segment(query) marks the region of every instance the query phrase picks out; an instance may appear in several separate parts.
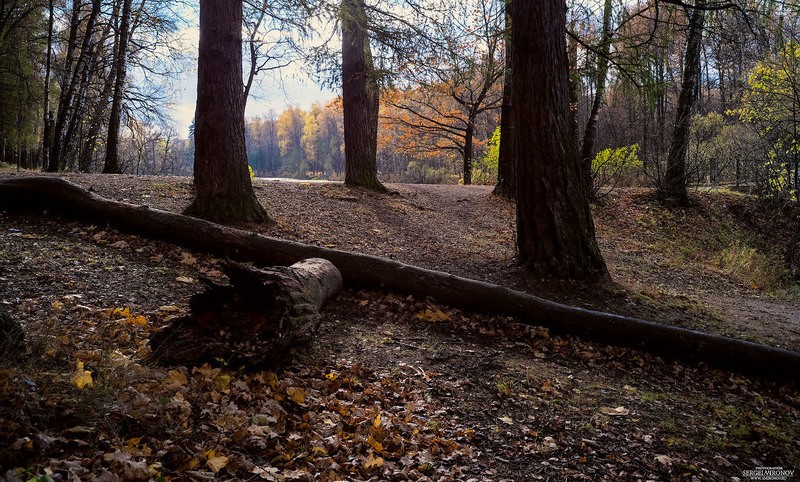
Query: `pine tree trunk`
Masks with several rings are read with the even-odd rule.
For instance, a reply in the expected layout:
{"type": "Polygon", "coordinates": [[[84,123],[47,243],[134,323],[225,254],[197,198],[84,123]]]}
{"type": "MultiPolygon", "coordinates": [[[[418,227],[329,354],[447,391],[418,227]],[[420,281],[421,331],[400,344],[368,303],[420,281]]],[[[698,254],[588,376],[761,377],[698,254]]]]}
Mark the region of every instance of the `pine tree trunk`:
{"type": "Polygon", "coordinates": [[[195,199],[185,212],[190,215],[218,222],[262,222],[270,220],[256,199],[248,172],[244,128],[244,107],[242,69],[242,0],[230,1],[200,0],[200,28],[197,99],[194,136],[195,142],[194,181],[196,193],[195,199]]]}
{"type": "Polygon", "coordinates": [[[367,17],[363,0],[342,0],[341,6],[342,26],[342,91],[344,122],[345,166],[345,184],[363,187],[379,191],[387,191],[377,177],[377,132],[378,126],[379,92],[374,70],[367,32],[367,17]]]}
{"type": "Polygon", "coordinates": [[[686,157],[691,125],[691,115],[697,96],[697,85],[700,73],[701,49],[705,13],[703,9],[706,0],[697,0],[696,7],[690,17],[690,21],[681,87],[678,101],[675,124],[667,160],[665,176],[658,191],[659,199],[670,204],[684,205],[688,203],[686,163],[686,157]]]}
{"type": "Polygon", "coordinates": [[[598,248],[587,194],[581,176],[580,161],[569,123],[569,98],[568,61],[564,34],[566,6],[564,0],[543,0],[539,2],[516,2],[512,3],[513,31],[513,120],[515,128],[515,152],[518,163],[517,220],[517,243],[520,262],[537,276],[563,279],[570,278],[593,279],[607,276],[606,266],[598,248]]]}

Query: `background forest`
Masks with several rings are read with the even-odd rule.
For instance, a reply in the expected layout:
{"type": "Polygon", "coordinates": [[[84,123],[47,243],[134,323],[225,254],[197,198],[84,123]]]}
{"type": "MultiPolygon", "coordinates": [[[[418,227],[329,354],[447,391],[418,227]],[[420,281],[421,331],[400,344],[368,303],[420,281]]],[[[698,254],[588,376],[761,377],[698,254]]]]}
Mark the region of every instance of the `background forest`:
{"type": "MultiPolygon", "coordinates": [[[[663,177],[694,27],[699,65],[686,155],[688,184],[746,186],[771,197],[796,197],[800,185],[797,136],[800,101],[800,17],[795,3],[765,0],[708,5],[699,24],[691,24],[691,11],[677,1],[571,1],[567,16],[574,123],[583,157],[591,160],[595,188],[611,184],[658,185],[663,177]]],[[[190,5],[159,0],[7,1],[0,5],[0,154],[3,162],[23,168],[56,171],[192,174],[193,134],[177,132],[169,116],[175,83],[190,64],[191,50],[181,38],[196,17],[190,5]]],[[[494,183],[497,178],[500,115],[506,71],[506,20],[503,0],[472,0],[465,2],[402,2],[392,10],[371,12],[371,37],[382,88],[377,166],[381,180],[420,183],[494,183]],[[404,24],[404,14],[417,14],[413,27],[404,24]]],[[[324,1],[245,2],[245,92],[260,81],[268,85],[288,66],[332,87],[338,84],[332,43],[337,19],[324,1]]],[[[303,109],[296,107],[247,120],[248,161],[257,175],[341,180],[344,168],[341,99],[303,109]]]]}

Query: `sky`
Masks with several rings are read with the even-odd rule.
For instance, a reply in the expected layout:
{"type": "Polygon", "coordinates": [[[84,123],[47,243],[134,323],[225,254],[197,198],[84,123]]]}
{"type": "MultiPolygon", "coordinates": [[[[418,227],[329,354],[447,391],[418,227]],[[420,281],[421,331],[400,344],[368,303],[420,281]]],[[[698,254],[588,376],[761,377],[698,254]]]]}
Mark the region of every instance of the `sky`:
{"type": "MultiPolygon", "coordinates": [[[[262,74],[254,84],[247,102],[245,117],[267,116],[271,110],[277,115],[287,107],[295,106],[308,110],[314,102],[325,103],[338,95],[338,93],[321,87],[298,67],[293,65],[284,69],[281,74],[262,74]]],[[[188,28],[181,33],[182,40],[192,52],[191,68],[182,73],[176,83],[177,89],[171,113],[179,137],[188,137],[188,130],[194,116],[196,97],[196,52],[199,32],[197,28],[188,28]]]]}

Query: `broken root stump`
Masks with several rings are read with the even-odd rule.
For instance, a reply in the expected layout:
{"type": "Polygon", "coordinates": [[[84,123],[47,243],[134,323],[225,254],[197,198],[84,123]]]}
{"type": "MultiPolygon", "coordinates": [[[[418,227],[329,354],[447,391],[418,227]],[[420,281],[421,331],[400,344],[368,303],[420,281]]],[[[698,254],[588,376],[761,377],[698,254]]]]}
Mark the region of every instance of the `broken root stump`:
{"type": "Polygon", "coordinates": [[[200,364],[217,360],[250,367],[256,367],[276,362],[292,348],[309,341],[320,325],[319,309],[342,289],[342,278],[338,269],[326,259],[314,258],[301,261],[289,267],[275,267],[267,269],[257,269],[230,261],[223,270],[230,280],[230,285],[220,285],[204,279],[209,289],[193,296],[190,301],[190,314],[174,320],[151,336],[152,358],[162,364],[200,364]]]}

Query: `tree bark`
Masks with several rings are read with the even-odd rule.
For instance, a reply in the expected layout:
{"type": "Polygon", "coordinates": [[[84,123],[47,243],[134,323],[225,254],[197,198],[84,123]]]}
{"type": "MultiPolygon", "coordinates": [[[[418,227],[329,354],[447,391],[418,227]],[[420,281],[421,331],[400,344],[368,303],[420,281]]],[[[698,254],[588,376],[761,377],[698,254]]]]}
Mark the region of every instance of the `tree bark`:
{"type": "Polygon", "coordinates": [[[762,377],[790,381],[800,380],[800,353],[622,316],[567,306],[511,289],[404,264],[379,257],[317,247],[268,237],[169,212],[108,200],[60,178],[38,177],[19,177],[0,181],[0,209],[57,212],[86,222],[105,223],[135,234],[164,240],[197,250],[262,265],[289,265],[305,258],[326,258],[338,268],[346,284],[374,289],[388,289],[422,298],[431,297],[442,303],[469,310],[518,317],[517,322],[546,327],[555,335],[576,335],[599,342],[645,350],[660,356],[692,362],[705,362],[717,367],[762,377]]]}
{"type": "Polygon", "coordinates": [[[48,28],[45,67],[44,96],[43,129],[42,170],[48,170],[50,165],[50,153],[52,138],[52,113],[50,107],[50,87],[53,34],[54,12],[53,0],[48,0],[48,28]]]}
{"type": "Polygon", "coordinates": [[[465,130],[464,137],[463,168],[463,185],[472,185],[473,156],[473,141],[475,126],[474,119],[469,119],[465,130]]]}
{"type": "Polygon", "coordinates": [[[500,141],[498,157],[498,181],[492,193],[510,200],[516,200],[517,181],[515,165],[516,161],[513,150],[513,123],[512,118],[513,114],[512,107],[512,66],[513,44],[511,36],[512,26],[510,12],[511,0],[505,0],[505,17],[506,21],[505,42],[505,64],[500,123],[500,141]]]}
{"type": "Polygon", "coordinates": [[[92,9],[87,18],[77,61],[74,60],[74,51],[77,47],[78,30],[81,22],[79,13],[81,8],[81,2],[77,0],[73,2],[73,9],[65,65],[65,82],[62,86],[58,109],[52,133],[51,143],[50,162],[46,170],[54,172],[64,169],[69,143],[74,140],[64,133],[71,122],[74,111],[75,94],[90,53],[91,40],[96,20],[100,12],[101,6],[101,0],[92,0],[92,9]]]}
{"type": "Polygon", "coordinates": [[[580,163],[574,137],[569,126],[569,101],[568,62],[564,32],[566,6],[564,0],[544,0],[540,2],[512,2],[513,82],[512,103],[518,178],[517,201],[517,244],[520,262],[537,276],[566,279],[595,279],[607,277],[607,270],[595,239],[595,230],[585,187],[581,177],[580,163]]]}
{"type": "Polygon", "coordinates": [[[686,162],[686,156],[691,126],[691,115],[697,96],[697,88],[700,72],[702,37],[705,14],[705,0],[697,0],[689,21],[689,28],[681,87],[678,101],[675,124],[667,160],[667,165],[665,175],[658,190],[658,196],[661,201],[671,204],[680,205],[688,205],[686,162]]]}
{"type": "Polygon", "coordinates": [[[342,0],[341,6],[342,38],[342,93],[344,124],[345,164],[345,184],[363,187],[382,192],[388,191],[377,178],[377,141],[379,98],[379,91],[367,31],[367,17],[364,0],[342,0]]]}
{"type": "Polygon", "coordinates": [[[185,210],[186,214],[218,222],[264,222],[270,220],[255,196],[247,166],[244,127],[244,107],[242,69],[242,0],[228,1],[200,0],[200,28],[197,99],[194,136],[195,142],[194,182],[196,192],[194,202],[185,210]]]}
{"type": "Polygon", "coordinates": [[[289,267],[277,267],[258,269],[234,263],[228,263],[224,270],[230,281],[230,285],[219,285],[206,281],[210,285],[206,290],[191,297],[189,315],[175,320],[151,335],[152,359],[164,364],[200,364],[222,359],[231,364],[254,368],[279,361],[292,348],[309,341],[320,325],[319,311],[325,302],[337,295],[342,290],[342,277],[334,265],[327,260],[316,258],[301,261],[289,267]]]}
{"type": "Polygon", "coordinates": [[[123,0],[118,41],[115,50],[112,69],[114,86],[110,112],[104,162],[103,173],[118,174],[122,172],[118,156],[119,135],[123,94],[125,88],[127,65],[129,34],[132,4],[132,0],[123,0]]]}
{"type": "Polygon", "coordinates": [[[599,111],[604,101],[611,43],[612,38],[611,25],[612,4],[611,0],[605,0],[603,15],[602,33],[597,54],[595,86],[595,91],[589,116],[585,127],[581,153],[581,159],[584,182],[591,199],[595,197],[592,172],[592,162],[594,155],[594,148],[598,127],[599,111]]]}

